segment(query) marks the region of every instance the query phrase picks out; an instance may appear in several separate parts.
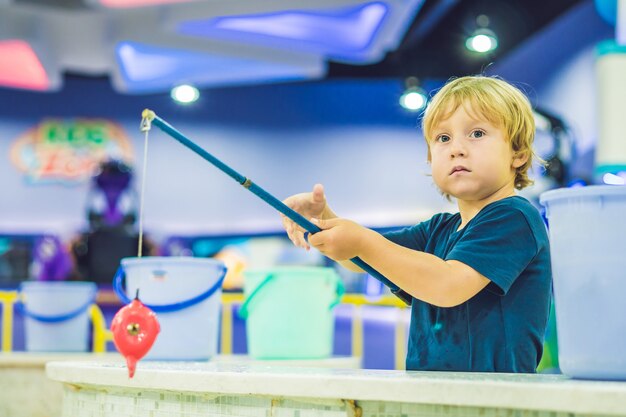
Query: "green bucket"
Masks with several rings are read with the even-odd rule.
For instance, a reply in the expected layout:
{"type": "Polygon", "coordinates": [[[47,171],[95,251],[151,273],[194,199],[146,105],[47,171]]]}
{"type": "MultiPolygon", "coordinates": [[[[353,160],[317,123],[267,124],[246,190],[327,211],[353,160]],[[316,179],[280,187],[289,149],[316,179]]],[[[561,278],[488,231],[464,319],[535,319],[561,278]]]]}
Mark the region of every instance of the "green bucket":
{"type": "Polygon", "coordinates": [[[245,272],[244,290],[245,300],[240,309],[239,315],[246,320],[246,328],[248,352],[252,358],[265,359],[310,359],[331,357],[333,345],[334,325],[333,308],[339,303],[344,292],[344,286],[339,276],[333,268],[319,267],[278,267],[264,270],[250,270],[245,272]]]}

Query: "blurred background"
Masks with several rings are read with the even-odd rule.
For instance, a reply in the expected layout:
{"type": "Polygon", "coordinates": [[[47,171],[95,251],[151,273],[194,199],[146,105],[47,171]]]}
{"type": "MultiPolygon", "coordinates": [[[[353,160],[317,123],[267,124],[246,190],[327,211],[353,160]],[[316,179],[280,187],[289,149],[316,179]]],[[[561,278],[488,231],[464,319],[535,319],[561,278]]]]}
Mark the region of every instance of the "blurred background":
{"type": "MultiPolygon", "coordinates": [[[[539,193],[552,188],[602,183],[623,184],[626,159],[621,146],[597,156],[606,124],[601,109],[603,87],[599,59],[626,51],[616,1],[556,0],[540,3],[521,0],[341,0],[297,1],[79,0],[0,0],[0,287],[11,290],[26,280],[88,280],[107,289],[121,257],[137,254],[140,183],[145,179],[144,254],[218,257],[230,267],[224,289],[239,291],[244,269],[282,265],[334,265],[318,254],[294,248],[285,238],[277,212],[157,128],[150,131],[146,175],[142,179],[144,136],[139,130],[142,109],[149,108],[208,151],[280,199],[323,183],[332,208],[340,215],[381,231],[414,224],[438,212],[455,210],[436,190],[430,178],[424,141],[419,126],[421,112],[435,90],[452,77],[474,74],[498,75],[525,91],[537,112],[536,150],[549,165],[534,168],[535,185],[522,193],[536,204],[539,193]]],[[[341,272],[347,291],[377,297],[386,291],[370,277],[341,272]]],[[[376,349],[365,365],[392,368],[395,363],[383,360],[376,349]]],[[[20,350],[19,332],[15,337],[15,349],[20,350]]],[[[234,351],[245,351],[245,344],[235,345],[234,351]]],[[[388,323],[399,320],[394,312],[388,323]]]]}

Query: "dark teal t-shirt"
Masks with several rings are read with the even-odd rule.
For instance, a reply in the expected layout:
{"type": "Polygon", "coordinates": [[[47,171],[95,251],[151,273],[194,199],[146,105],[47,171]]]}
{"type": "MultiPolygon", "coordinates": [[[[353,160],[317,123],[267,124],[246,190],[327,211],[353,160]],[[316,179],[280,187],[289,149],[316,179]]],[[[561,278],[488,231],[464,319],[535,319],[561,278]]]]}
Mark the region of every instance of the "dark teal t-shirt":
{"type": "Polygon", "coordinates": [[[548,235],[540,214],[525,198],[514,196],[487,205],[462,229],[457,231],[461,221],[460,215],[445,213],[435,215],[429,220],[405,229],[384,234],[386,238],[402,246],[433,254],[444,260],[457,260],[473,268],[491,281],[483,290],[461,305],[448,308],[437,307],[413,298],[406,370],[466,371],[489,372],[534,372],[541,358],[543,342],[549,314],[551,291],[551,268],[548,235]]]}

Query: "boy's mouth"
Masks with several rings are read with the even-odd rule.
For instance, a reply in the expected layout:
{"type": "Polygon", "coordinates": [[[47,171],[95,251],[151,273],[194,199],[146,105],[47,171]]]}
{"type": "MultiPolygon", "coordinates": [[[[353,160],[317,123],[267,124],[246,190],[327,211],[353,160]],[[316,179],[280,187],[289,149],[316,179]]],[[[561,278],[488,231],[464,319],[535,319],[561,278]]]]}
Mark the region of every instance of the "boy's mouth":
{"type": "Polygon", "coordinates": [[[471,172],[470,170],[463,166],[456,166],[451,170],[449,175],[451,175],[457,172],[471,172]]]}

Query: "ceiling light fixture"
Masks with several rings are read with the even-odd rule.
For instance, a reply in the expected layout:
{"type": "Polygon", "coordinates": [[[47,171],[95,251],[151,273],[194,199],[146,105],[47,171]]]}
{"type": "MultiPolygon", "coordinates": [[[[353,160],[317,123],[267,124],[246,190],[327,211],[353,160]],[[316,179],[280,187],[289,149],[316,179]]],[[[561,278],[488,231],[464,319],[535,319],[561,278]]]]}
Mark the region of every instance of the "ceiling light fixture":
{"type": "Polygon", "coordinates": [[[488,28],[490,20],[488,16],[484,15],[479,15],[476,19],[476,23],[478,27],[467,39],[465,44],[467,49],[473,52],[486,53],[495,50],[498,46],[498,38],[494,32],[488,28]]]}
{"type": "Polygon", "coordinates": [[[406,81],[406,89],[399,99],[400,105],[405,109],[412,112],[417,112],[425,108],[428,101],[427,93],[419,86],[419,80],[415,77],[409,77],[406,81]]]}
{"type": "Polygon", "coordinates": [[[183,104],[187,104],[192,103],[198,100],[200,94],[198,89],[190,85],[185,85],[174,87],[171,91],[171,97],[177,102],[183,104]]]}

